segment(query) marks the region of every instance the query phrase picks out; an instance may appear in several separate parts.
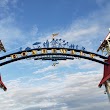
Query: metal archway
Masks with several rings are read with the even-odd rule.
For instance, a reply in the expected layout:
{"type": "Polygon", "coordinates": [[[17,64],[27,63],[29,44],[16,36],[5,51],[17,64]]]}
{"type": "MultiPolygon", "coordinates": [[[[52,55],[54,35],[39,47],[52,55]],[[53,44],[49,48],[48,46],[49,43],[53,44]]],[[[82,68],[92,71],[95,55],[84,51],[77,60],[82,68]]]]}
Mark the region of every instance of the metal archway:
{"type": "Polygon", "coordinates": [[[2,66],[16,61],[25,59],[30,58],[34,58],[36,60],[41,60],[39,59],[46,60],[53,60],[51,61],[64,60],[70,59],[72,60],[77,57],[80,58],[86,59],[89,60],[105,65],[109,65],[109,63],[104,61],[105,60],[109,58],[92,52],[84,51],[75,49],[65,48],[36,48],[34,49],[29,49],[31,50],[17,52],[10,54],[0,57],[0,66],[2,66]]]}
{"type": "MultiPolygon", "coordinates": [[[[42,44],[44,48],[42,48],[38,45],[42,43],[41,42],[37,42],[32,45],[36,45],[39,47],[32,49],[28,47],[24,50],[22,52],[22,50],[17,52],[6,55],[0,57],[0,66],[3,66],[10,63],[21,60],[25,59],[32,58],[35,60],[50,60],[54,61],[61,60],[68,60],[66,59],[74,60],[74,58],[81,58],[93,61],[104,65],[104,72],[103,77],[100,83],[99,82],[99,87],[101,87],[103,83],[105,85],[106,91],[109,97],[110,93],[110,55],[108,55],[108,57],[103,56],[92,52],[87,51],[86,52],[84,46],[82,49],[78,49],[78,45],[77,44],[75,49],[74,47],[76,46],[74,44],[68,45],[68,42],[65,42],[65,40],[63,40],[63,44],[61,44],[61,40],[60,38],[58,43],[58,39],[53,38],[59,33],[55,34],[51,34],[53,35],[52,41],[50,43],[48,40],[42,44]],[[49,43],[53,44],[52,45],[52,47],[49,46],[49,43]],[[64,47],[67,46],[67,48],[64,47]],[[58,44],[59,46],[56,45],[58,44]]],[[[102,50],[103,53],[106,49],[107,52],[109,47],[109,52],[110,50],[110,33],[108,35],[99,48],[98,51],[101,50],[102,50]]],[[[1,79],[0,80],[0,87],[4,89],[5,90],[7,89],[3,83],[1,79]]],[[[6,52],[6,51],[4,47],[0,41],[0,49],[6,52]]],[[[110,100],[110,97],[109,98],[110,100]]]]}

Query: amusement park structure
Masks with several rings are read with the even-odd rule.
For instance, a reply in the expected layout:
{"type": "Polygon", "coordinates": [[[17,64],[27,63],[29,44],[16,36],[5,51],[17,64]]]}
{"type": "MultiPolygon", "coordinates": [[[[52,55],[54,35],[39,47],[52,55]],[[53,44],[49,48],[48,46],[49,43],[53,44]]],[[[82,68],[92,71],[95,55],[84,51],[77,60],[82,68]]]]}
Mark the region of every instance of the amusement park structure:
{"type": "MultiPolygon", "coordinates": [[[[40,42],[36,42],[33,44],[33,48],[27,47],[24,49],[23,50],[21,46],[20,49],[18,52],[11,53],[0,57],[0,67],[10,63],[24,59],[44,60],[49,60],[54,61],[53,65],[51,66],[55,66],[60,63],[56,61],[63,60],[74,60],[76,58],[81,58],[93,61],[104,65],[104,70],[103,77],[101,81],[98,86],[101,87],[103,85],[104,85],[106,90],[105,91],[108,95],[110,101],[110,31],[107,36],[101,44],[98,49],[97,52],[101,50],[103,55],[102,55],[95,53],[87,51],[86,51],[85,47],[81,47],[78,45],[71,44],[65,40],[60,39],[56,39],[56,37],[58,34],[59,33],[53,34],[52,35],[52,41],[46,40],[47,41],[42,43],[40,42]]],[[[0,86],[5,92],[7,89],[3,83],[0,75],[0,86]]],[[[0,51],[2,51],[6,52],[6,51],[1,41],[0,42],[0,51]]]]}
{"type": "MultiPolygon", "coordinates": [[[[2,88],[5,92],[7,89],[3,82],[2,81],[1,74],[0,77],[0,88],[2,88]]],[[[0,39],[0,51],[2,51],[6,52],[6,51],[0,39]]]]}
{"type": "Polygon", "coordinates": [[[1,74],[0,77],[0,88],[2,88],[5,92],[7,89],[3,82],[2,83],[1,74]]]}
{"type": "Polygon", "coordinates": [[[98,53],[98,51],[102,51],[102,54],[106,56],[108,56],[108,58],[103,61],[109,63],[109,65],[104,65],[104,70],[103,77],[100,83],[99,82],[99,87],[102,87],[100,86],[105,85],[105,95],[107,92],[108,96],[110,102],[110,31],[104,40],[99,47],[97,51],[98,53]]]}

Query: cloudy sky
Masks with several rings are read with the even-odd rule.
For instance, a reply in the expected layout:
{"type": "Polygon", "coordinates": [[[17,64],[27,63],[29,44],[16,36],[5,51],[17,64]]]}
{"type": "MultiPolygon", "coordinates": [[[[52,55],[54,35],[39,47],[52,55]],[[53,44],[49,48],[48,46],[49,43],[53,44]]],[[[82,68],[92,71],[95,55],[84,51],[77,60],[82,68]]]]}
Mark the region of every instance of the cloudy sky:
{"type": "MultiPolygon", "coordinates": [[[[110,110],[110,104],[107,95],[104,95],[104,87],[98,89],[98,85],[103,75],[103,65],[94,62],[81,59],[81,60],[76,59],[73,61],[68,60],[66,61],[60,61],[59,64],[55,67],[52,66],[52,61],[44,61],[24,60],[12,63],[4,66],[0,68],[3,80],[8,89],[7,93],[0,89],[0,110],[4,109],[5,110],[94,110],[110,110]]],[[[51,34],[54,33],[59,32],[58,38],[62,38],[71,43],[77,44],[85,47],[87,51],[97,52],[96,51],[100,44],[100,40],[103,40],[108,33],[110,25],[110,0],[0,0],[0,38],[4,44],[7,51],[5,54],[11,53],[19,50],[20,47],[26,48],[28,46],[32,47],[32,44],[37,41],[45,41],[51,38],[51,34]]],[[[3,56],[5,53],[1,52],[0,56],[3,56]]]]}

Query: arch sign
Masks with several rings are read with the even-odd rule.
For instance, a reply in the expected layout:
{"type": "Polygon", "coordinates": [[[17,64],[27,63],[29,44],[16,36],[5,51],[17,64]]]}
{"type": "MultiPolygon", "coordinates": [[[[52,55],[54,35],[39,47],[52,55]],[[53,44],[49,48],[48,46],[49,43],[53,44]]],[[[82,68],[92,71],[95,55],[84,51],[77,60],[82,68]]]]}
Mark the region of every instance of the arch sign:
{"type": "MultiPolygon", "coordinates": [[[[47,41],[42,43],[40,42],[36,42],[33,44],[33,48],[28,47],[23,50],[22,47],[21,47],[19,51],[14,53],[8,54],[0,57],[0,66],[3,66],[10,63],[20,60],[24,59],[45,60],[57,61],[62,60],[68,60],[66,59],[74,60],[76,58],[81,59],[81,58],[93,61],[104,65],[104,75],[99,85],[100,88],[103,85],[101,84],[105,85],[106,89],[106,91],[109,97],[110,91],[109,85],[110,75],[110,58],[108,54],[108,57],[103,55],[99,55],[99,54],[87,51],[86,51],[85,47],[81,47],[78,45],[70,44],[64,40],[60,39],[56,39],[56,37],[58,34],[57,32],[56,34],[52,34],[52,39],[51,41],[47,40],[47,41]]],[[[101,50],[104,52],[104,48],[106,51],[108,48],[108,41],[109,37],[107,37],[106,38],[98,49],[98,51],[101,50]]],[[[0,75],[0,87],[5,90],[7,90],[6,86],[3,83],[0,75]]],[[[6,51],[1,41],[0,42],[0,52],[2,49],[5,53],[6,51]]],[[[107,35],[108,36],[110,35],[110,33],[107,35]]]]}

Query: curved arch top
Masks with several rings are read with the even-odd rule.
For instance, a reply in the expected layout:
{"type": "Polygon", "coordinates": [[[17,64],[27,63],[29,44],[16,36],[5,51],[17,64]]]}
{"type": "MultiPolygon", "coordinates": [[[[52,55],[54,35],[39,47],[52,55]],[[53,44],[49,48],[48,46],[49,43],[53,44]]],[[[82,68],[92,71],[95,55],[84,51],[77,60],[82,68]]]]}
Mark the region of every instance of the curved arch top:
{"type": "Polygon", "coordinates": [[[95,53],[81,50],[66,48],[33,48],[35,49],[31,49],[26,51],[21,51],[13,53],[0,57],[0,66],[2,66],[16,61],[29,58],[34,58],[36,60],[42,59],[43,60],[50,60],[54,61],[59,60],[65,60],[70,59],[72,60],[77,57],[80,58],[81,58],[93,61],[99,63],[106,65],[110,65],[108,63],[103,61],[104,60],[109,58],[95,53]]]}

